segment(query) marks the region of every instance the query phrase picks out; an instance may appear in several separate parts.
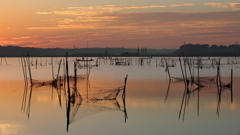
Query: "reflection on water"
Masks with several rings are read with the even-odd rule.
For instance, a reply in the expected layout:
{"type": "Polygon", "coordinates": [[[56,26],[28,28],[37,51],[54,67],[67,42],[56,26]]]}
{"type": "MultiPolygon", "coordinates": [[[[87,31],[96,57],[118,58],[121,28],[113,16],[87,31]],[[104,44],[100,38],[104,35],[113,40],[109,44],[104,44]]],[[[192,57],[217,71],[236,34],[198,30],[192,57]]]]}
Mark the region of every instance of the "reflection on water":
{"type": "Polygon", "coordinates": [[[14,123],[4,122],[6,121],[0,121],[0,134],[3,135],[9,135],[18,134],[19,133],[20,134],[21,133],[23,129],[21,128],[23,128],[22,125],[14,123]]]}
{"type": "MultiPolygon", "coordinates": [[[[233,83],[233,71],[231,68],[231,79],[230,83],[226,83],[224,84],[221,79],[221,75],[220,68],[221,64],[220,63],[221,58],[217,59],[207,59],[210,60],[211,64],[202,63],[202,59],[198,58],[196,60],[187,58],[183,58],[183,65],[181,61],[182,61],[180,57],[179,56],[179,61],[182,73],[182,78],[176,77],[171,77],[170,73],[169,68],[170,67],[166,66],[166,71],[168,72],[169,78],[168,88],[166,94],[165,98],[165,102],[167,100],[172,80],[176,82],[182,82],[185,84],[185,88],[183,93],[179,114],[179,120],[182,116],[182,121],[184,121],[185,115],[185,113],[190,101],[191,101],[192,95],[196,94],[197,100],[197,105],[196,103],[197,109],[197,114],[199,117],[200,105],[200,91],[213,91],[217,93],[217,106],[216,113],[219,117],[220,112],[222,93],[227,90],[230,90],[230,93],[231,103],[233,103],[233,91],[232,87],[233,83]],[[200,69],[205,68],[214,68],[214,65],[217,69],[217,73],[216,76],[208,77],[204,77],[200,76],[199,71],[200,69]],[[193,71],[196,66],[197,68],[197,78],[193,71]]],[[[167,66],[167,61],[166,64],[167,66]]]]}
{"type": "MultiPolygon", "coordinates": [[[[52,91],[52,99],[54,90],[57,94],[60,107],[62,108],[62,103],[65,99],[66,106],[67,132],[69,131],[69,125],[74,122],[84,117],[92,115],[101,112],[112,110],[116,110],[124,112],[125,122],[128,118],[126,108],[125,98],[126,94],[127,75],[124,81],[124,85],[116,88],[99,88],[95,87],[93,88],[89,81],[89,75],[88,71],[86,75],[77,75],[77,66],[75,61],[74,64],[74,76],[69,76],[68,69],[68,62],[66,58],[66,74],[62,77],[58,75],[55,79],[53,76],[53,80],[48,81],[38,80],[33,80],[31,76],[31,67],[29,63],[29,59],[22,59],[24,79],[25,85],[23,94],[22,105],[21,110],[27,114],[28,118],[30,118],[31,105],[32,97],[35,91],[39,91],[39,89],[43,87],[48,88],[49,91],[52,91]],[[118,103],[117,97],[119,94],[122,90],[122,106],[118,103]],[[27,73],[27,69],[29,69],[29,73],[27,73]],[[84,85],[83,82],[87,82],[84,85]]],[[[59,69],[61,64],[62,58],[59,64],[59,69]]],[[[87,70],[91,69],[86,66],[87,70]]],[[[79,67],[82,68],[82,66],[79,67]]]]}
{"type": "MultiPolygon", "coordinates": [[[[66,73],[64,73],[66,65],[65,59],[62,59],[60,70],[59,65],[61,58],[42,58],[42,65],[36,66],[35,58],[30,58],[32,64],[31,69],[31,74],[35,85],[27,84],[24,80],[23,71],[18,59],[7,59],[8,65],[1,65],[0,87],[0,110],[0,134],[6,135],[10,134],[26,134],[33,135],[37,134],[46,135],[57,134],[62,135],[66,134],[71,135],[82,133],[91,135],[100,134],[104,135],[109,134],[137,134],[141,135],[150,134],[152,135],[167,134],[173,135],[178,134],[194,134],[198,135],[207,134],[239,134],[240,110],[239,86],[240,78],[239,68],[236,68],[237,63],[230,65],[225,64],[228,59],[222,62],[220,73],[222,85],[216,83],[216,78],[218,71],[216,65],[213,69],[209,59],[201,62],[205,63],[199,71],[199,77],[196,63],[191,70],[191,74],[194,74],[194,81],[190,81],[192,78],[188,65],[183,71],[190,83],[184,83],[181,69],[177,58],[161,58],[127,59],[128,64],[114,65],[113,61],[99,59],[100,65],[92,67],[89,71],[86,71],[86,64],[82,60],[78,66],[76,80],[73,66],[76,59],[69,57],[69,90],[67,82],[64,78],[66,73]],[[126,90],[126,95],[123,94],[124,78],[128,73],[128,78],[126,90]],[[233,67],[233,82],[232,87],[224,87],[231,82],[230,72],[233,67]],[[61,78],[57,85],[53,85],[53,76],[61,78]],[[166,63],[170,65],[167,70],[166,63]],[[90,72],[89,76],[85,75],[90,72]],[[170,73],[170,80],[168,70],[170,73]]],[[[91,64],[95,65],[96,61],[92,61],[91,64]]]]}

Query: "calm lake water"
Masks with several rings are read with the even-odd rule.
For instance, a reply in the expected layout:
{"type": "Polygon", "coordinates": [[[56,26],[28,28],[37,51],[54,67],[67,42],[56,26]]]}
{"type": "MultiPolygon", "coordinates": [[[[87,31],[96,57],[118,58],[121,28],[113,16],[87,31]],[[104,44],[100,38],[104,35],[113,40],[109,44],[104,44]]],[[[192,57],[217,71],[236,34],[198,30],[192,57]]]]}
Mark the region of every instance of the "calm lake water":
{"type": "MultiPolygon", "coordinates": [[[[175,135],[240,135],[240,72],[239,58],[221,58],[221,62],[220,71],[222,84],[228,84],[231,80],[231,69],[233,69],[233,81],[232,88],[222,88],[222,92],[218,94],[217,84],[213,82],[198,90],[196,85],[190,88],[190,92],[185,95],[185,87],[184,82],[180,80],[182,73],[181,67],[177,58],[167,58],[168,63],[177,63],[174,67],[169,68],[171,77],[179,79],[173,79],[169,84],[169,77],[165,66],[161,68],[161,64],[166,63],[159,58],[143,59],[141,66],[138,58],[131,58],[131,65],[123,66],[111,65],[110,60],[99,60],[100,66],[91,68],[88,82],[84,79],[78,79],[77,88],[82,96],[94,89],[111,90],[124,85],[124,78],[128,75],[125,100],[122,99],[122,90],[118,95],[116,100],[96,100],[84,99],[80,101],[76,99],[76,104],[71,104],[70,114],[67,113],[67,94],[65,88],[58,89],[46,85],[35,87],[25,86],[23,71],[20,58],[1,58],[0,69],[0,135],[74,135],[78,134],[89,135],[175,135]],[[68,125],[67,121],[67,116],[71,117],[68,125]],[[234,65],[228,65],[229,61],[234,65]]],[[[30,58],[32,62],[31,71],[32,78],[41,82],[45,82],[52,79],[52,71],[51,58],[30,58]]],[[[216,65],[212,68],[209,58],[202,58],[204,67],[199,70],[199,76],[213,78],[217,75],[217,70],[216,65]]],[[[58,64],[61,58],[53,58],[53,70],[55,77],[58,73],[58,64]]],[[[74,76],[74,70],[73,66],[75,58],[69,57],[69,74],[74,76]]],[[[77,68],[77,75],[85,75],[87,71],[85,68],[77,68]]],[[[61,67],[59,71],[59,75],[64,75],[64,63],[61,63],[61,67]]],[[[198,73],[198,68],[193,68],[192,72],[196,78],[198,73]]],[[[94,59],[90,64],[93,65],[97,62],[94,59]]],[[[186,69],[188,77],[190,75],[188,67],[186,69]]],[[[85,65],[81,61],[80,65],[85,65]]]]}

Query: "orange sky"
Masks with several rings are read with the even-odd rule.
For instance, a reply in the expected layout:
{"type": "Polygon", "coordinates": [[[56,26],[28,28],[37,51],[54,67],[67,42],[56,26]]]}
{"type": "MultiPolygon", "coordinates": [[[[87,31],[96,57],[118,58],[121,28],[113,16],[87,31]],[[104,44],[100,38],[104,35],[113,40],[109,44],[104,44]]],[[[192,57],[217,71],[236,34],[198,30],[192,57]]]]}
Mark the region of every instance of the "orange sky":
{"type": "Polygon", "coordinates": [[[237,0],[230,2],[222,2],[222,0],[212,2],[208,2],[203,0],[197,0],[193,2],[189,0],[185,0],[183,3],[170,0],[166,2],[158,2],[151,0],[147,3],[143,1],[136,2],[124,0],[120,2],[114,0],[110,2],[105,0],[100,2],[90,0],[86,2],[72,1],[48,1],[24,0],[20,1],[12,0],[0,0],[0,45],[12,45],[25,47],[62,48],[73,48],[74,44],[78,48],[86,47],[87,42],[89,42],[89,47],[120,47],[131,48],[144,47],[157,49],[170,48],[177,48],[184,43],[190,43],[226,45],[233,44],[239,42],[240,32],[240,4],[237,0]]]}

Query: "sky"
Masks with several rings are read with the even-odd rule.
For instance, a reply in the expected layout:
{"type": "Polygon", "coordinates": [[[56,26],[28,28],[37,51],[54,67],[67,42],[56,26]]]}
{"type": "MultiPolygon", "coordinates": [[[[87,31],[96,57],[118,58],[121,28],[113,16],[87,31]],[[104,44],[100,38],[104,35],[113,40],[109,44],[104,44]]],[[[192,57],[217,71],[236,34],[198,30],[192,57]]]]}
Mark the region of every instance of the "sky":
{"type": "Polygon", "coordinates": [[[50,48],[75,48],[98,47],[102,48],[109,47],[117,47],[132,48],[143,47],[155,49],[178,49],[183,43],[218,45],[240,44],[240,0],[234,0],[227,2],[224,0],[183,0],[179,1],[175,0],[101,0],[23,0],[0,0],[0,46],[6,46],[11,45],[25,47],[50,48]]]}

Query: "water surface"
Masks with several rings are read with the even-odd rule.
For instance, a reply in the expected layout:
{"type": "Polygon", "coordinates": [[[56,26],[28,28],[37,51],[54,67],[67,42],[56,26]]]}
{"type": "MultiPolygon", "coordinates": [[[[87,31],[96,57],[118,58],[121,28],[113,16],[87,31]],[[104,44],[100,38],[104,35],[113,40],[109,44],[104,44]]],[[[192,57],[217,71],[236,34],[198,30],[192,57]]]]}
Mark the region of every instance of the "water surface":
{"type": "MultiPolygon", "coordinates": [[[[239,69],[235,66],[227,65],[227,58],[222,58],[221,75],[222,82],[230,83],[230,72],[232,68],[234,73],[233,80],[233,96],[231,99],[231,90],[227,88],[223,89],[220,98],[215,85],[192,92],[187,99],[183,98],[185,87],[183,81],[172,81],[169,86],[169,78],[165,67],[156,66],[160,61],[159,57],[156,63],[156,58],[153,58],[150,64],[145,61],[143,66],[138,64],[138,58],[133,58],[130,66],[124,66],[110,65],[110,62],[106,60],[100,60],[100,67],[93,67],[90,71],[89,84],[90,88],[109,89],[118,87],[124,85],[124,78],[128,75],[125,104],[125,109],[122,97],[122,90],[118,95],[116,100],[104,101],[91,101],[83,100],[79,106],[71,106],[71,117],[73,113],[75,116],[68,126],[67,132],[67,110],[66,105],[67,101],[67,97],[64,90],[57,90],[53,87],[45,86],[32,88],[31,96],[27,95],[26,102],[24,99],[25,86],[21,62],[21,58],[7,58],[2,60],[0,68],[0,93],[0,110],[0,134],[5,135],[53,135],[51,134],[65,135],[86,134],[91,135],[100,134],[98,135],[115,134],[133,134],[144,135],[148,134],[155,135],[163,134],[168,135],[191,134],[200,135],[204,134],[235,135],[240,134],[239,124],[240,120],[240,95],[239,90],[240,74],[239,69]]],[[[51,58],[38,58],[38,62],[38,66],[31,66],[32,78],[36,80],[52,80],[52,73],[51,58]]],[[[199,71],[201,77],[211,77],[216,76],[217,68],[202,68],[199,71]]],[[[179,63],[178,61],[176,66],[169,68],[172,77],[183,77],[179,63]]],[[[81,94],[86,93],[86,80],[78,80],[78,88],[81,94]]],[[[54,73],[56,76],[58,69],[58,63],[61,58],[53,58],[54,73]]],[[[69,58],[69,71],[70,75],[74,75],[73,64],[74,58],[69,58]]],[[[86,74],[86,69],[78,69],[77,74],[82,75],[86,74]]],[[[60,76],[64,73],[63,68],[60,68],[60,76]]],[[[197,76],[197,67],[194,72],[197,76]]],[[[37,58],[31,58],[35,62],[37,58]]],[[[90,63],[95,64],[95,61],[90,63]]],[[[29,93],[29,86],[27,88],[29,93]]]]}

